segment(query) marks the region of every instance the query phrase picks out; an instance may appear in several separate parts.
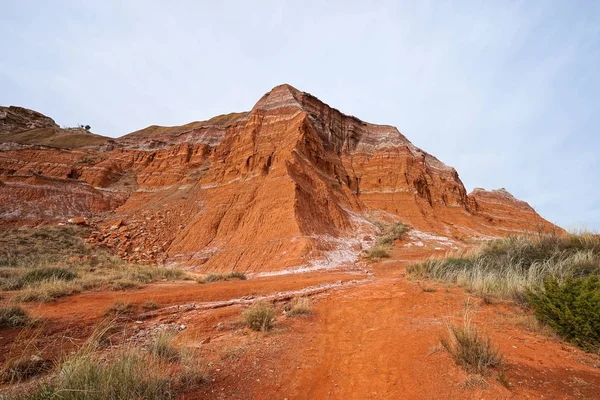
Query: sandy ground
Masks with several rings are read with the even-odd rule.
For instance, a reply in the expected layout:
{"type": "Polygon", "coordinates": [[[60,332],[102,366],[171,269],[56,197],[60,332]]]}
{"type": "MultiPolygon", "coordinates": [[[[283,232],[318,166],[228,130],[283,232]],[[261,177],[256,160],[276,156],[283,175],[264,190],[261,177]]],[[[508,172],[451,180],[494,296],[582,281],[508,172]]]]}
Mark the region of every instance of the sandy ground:
{"type": "MultiPolygon", "coordinates": [[[[159,310],[137,315],[130,322],[129,334],[136,340],[142,340],[159,326],[167,324],[180,327],[179,342],[196,349],[206,362],[210,382],[196,390],[181,394],[182,399],[506,399],[518,398],[547,399],[600,399],[600,357],[589,355],[552,337],[530,331],[517,323],[527,315],[521,308],[503,303],[489,304],[461,289],[437,283],[412,281],[405,276],[405,267],[414,261],[424,259],[435,253],[434,247],[408,248],[397,245],[390,259],[368,265],[362,270],[320,272],[223,282],[201,285],[190,282],[150,285],[141,290],[121,292],[94,292],[73,296],[54,303],[28,306],[31,313],[44,318],[48,337],[63,334],[67,330],[74,343],[88,335],[94,323],[104,318],[107,309],[117,300],[140,304],[151,298],[160,306],[159,310]],[[439,337],[447,332],[446,324],[453,321],[460,324],[466,303],[473,312],[477,326],[490,337],[504,355],[508,388],[491,376],[478,382],[453,363],[448,354],[439,348],[439,337]],[[259,297],[277,301],[279,305],[299,293],[311,295],[314,310],[310,315],[291,318],[279,314],[275,329],[267,333],[250,332],[240,324],[242,310],[259,297]]],[[[5,330],[1,333],[0,344],[5,351],[15,339],[16,331],[5,330]]]]}

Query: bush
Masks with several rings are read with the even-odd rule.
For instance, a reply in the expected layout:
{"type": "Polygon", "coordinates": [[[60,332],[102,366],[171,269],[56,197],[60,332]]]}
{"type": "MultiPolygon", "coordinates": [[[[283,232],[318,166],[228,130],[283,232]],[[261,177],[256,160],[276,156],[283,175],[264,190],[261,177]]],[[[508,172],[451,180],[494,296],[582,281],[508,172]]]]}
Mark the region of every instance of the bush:
{"type": "Polygon", "coordinates": [[[0,328],[7,328],[5,327],[13,328],[26,326],[30,321],[31,319],[29,315],[22,307],[18,306],[12,306],[8,307],[0,307],[0,328]]]}
{"type": "Polygon", "coordinates": [[[273,326],[275,315],[275,310],[272,304],[267,302],[262,301],[256,303],[246,310],[243,315],[246,326],[255,331],[265,331],[270,330],[273,326]]]}
{"type": "Polygon", "coordinates": [[[600,277],[596,275],[580,278],[568,278],[561,282],[554,277],[547,278],[543,283],[543,287],[529,290],[527,296],[536,317],[542,322],[547,324],[562,337],[588,351],[598,352],[600,348],[600,277]]]}

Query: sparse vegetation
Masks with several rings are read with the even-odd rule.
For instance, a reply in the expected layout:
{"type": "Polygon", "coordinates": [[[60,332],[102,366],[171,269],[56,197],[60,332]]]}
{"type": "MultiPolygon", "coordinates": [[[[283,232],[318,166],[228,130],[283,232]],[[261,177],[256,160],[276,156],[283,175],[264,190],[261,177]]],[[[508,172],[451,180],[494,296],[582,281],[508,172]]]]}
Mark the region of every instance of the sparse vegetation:
{"type": "Polygon", "coordinates": [[[23,277],[23,281],[27,283],[31,283],[44,281],[55,280],[70,281],[75,279],[79,276],[77,274],[64,268],[54,267],[41,267],[43,268],[34,269],[25,273],[23,277]]]}
{"type": "Polygon", "coordinates": [[[228,348],[224,349],[221,354],[220,358],[222,359],[220,360],[232,360],[239,359],[247,349],[245,346],[237,346],[239,347],[228,348]]]}
{"type": "Polygon", "coordinates": [[[233,279],[245,280],[247,279],[246,275],[240,272],[231,272],[226,274],[210,274],[202,278],[198,279],[198,283],[202,284],[233,279]]]}
{"type": "Polygon", "coordinates": [[[254,304],[243,313],[244,321],[247,327],[256,331],[267,331],[273,328],[275,316],[275,308],[270,302],[261,301],[254,304]]]}
{"type": "Polygon", "coordinates": [[[169,331],[161,331],[155,335],[147,349],[154,355],[160,358],[170,362],[179,360],[180,356],[180,352],[178,348],[173,344],[174,333],[169,331]]]}
{"type": "Polygon", "coordinates": [[[383,258],[388,258],[391,256],[390,255],[389,251],[391,246],[384,246],[374,245],[367,253],[367,258],[371,260],[377,260],[383,258]]]}
{"type": "MultiPolygon", "coordinates": [[[[107,355],[97,351],[100,338],[113,327],[109,324],[97,328],[88,341],[75,352],[64,359],[58,364],[56,373],[49,379],[35,386],[31,392],[21,394],[15,398],[31,400],[56,398],[69,399],[165,399],[176,398],[181,391],[190,389],[207,381],[201,361],[193,351],[184,352],[172,345],[170,336],[158,334],[147,351],[135,345],[126,345],[107,355]]],[[[44,369],[50,365],[45,363],[44,369]]],[[[38,360],[38,366],[43,365],[38,360]]]]}
{"type": "Polygon", "coordinates": [[[299,315],[308,314],[312,311],[311,303],[309,298],[305,297],[294,297],[290,302],[288,306],[286,311],[286,315],[290,317],[299,315]]]}
{"type": "Polygon", "coordinates": [[[114,290],[124,290],[137,288],[148,283],[161,280],[189,279],[185,272],[179,269],[169,269],[151,265],[129,264],[103,250],[86,248],[83,238],[90,232],[85,228],[69,226],[35,229],[13,229],[0,233],[0,290],[20,290],[16,297],[20,301],[50,301],[82,291],[103,288],[114,290]]]}
{"type": "Polygon", "coordinates": [[[8,383],[13,383],[21,381],[40,374],[49,370],[52,364],[37,355],[25,355],[20,357],[8,359],[0,372],[0,377],[3,382],[8,383]]]}
{"type": "Polygon", "coordinates": [[[130,348],[121,351],[114,355],[110,361],[104,361],[97,355],[91,351],[85,349],[68,358],[62,364],[52,389],[55,394],[60,393],[62,399],[161,399],[170,398],[174,395],[168,376],[163,375],[160,363],[156,358],[136,348],[130,348]]]}
{"type": "Polygon", "coordinates": [[[31,320],[29,314],[21,307],[17,305],[12,306],[0,307],[0,328],[13,328],[26,326],[31,320]]]}
{"type": "Polygon", "coordinates": [[[79,293],[81,289],[78,285],[60,280],[50,280],[48,281],[43,281],[26,287],[16,296],[16,300],[26,302],[48,302],[53,301],[61,297],[67,296],[75,293],[79,293]]]}
{"type": "Polygon", "coordinates": [[[588,233],[578,235],[570,234],[561,236],[551,235],[531,237],[511,237],[487,242],[469,254],[437,260],[430,260],[410,266],[407,271],[413,276],[438,280],[457,284],[481,296],[485,303],[492,303],[492,297],[509,299],[532,309],[539,322],[538,326],[528,323],[529,329],[546,330],[548,326],[559,335],[588,351],[598,352],[600,348],[600,236],[588,233]]]}
{"type": "Polygon", "coordinates": [[[117,301],[111,305],[107,310],[106,314],[109,315],[115,315],[130,314],[135,312],[136,308],[135,304],[130,303],[126,302],[117,301]]]}
{"type": "Polygon", "coordinates": [[[569,277],[582,277],[600,273],[600,238],[592,234],[579,235],[524,237],[511,237],[487,242],[471,253],[443,259],[433,259],[410,266],[407,270],[413,276],[438,280],[458,284],[480,295],[488,295],[511,299],[523,302],[528,289],[540,286],[546,278],[553,276],[561,281],[569,277]]]}
{"type": "Polygon", "coordinates": [[[159,306],[154,300],[148,299],[150,300],[147,300],[141,305],[142,309],[146,311],[150,311],[155,310],[159,308],[159,306]]]}
{"type": "Polygon", "coordinates": [[[385,224],[378,222],[378,226],[382,233],[377,239],[372,248],[365,253],[366,258],[373,260],[377,260],[383,258],[389,258],[390,256],[389,252],[393,246],[394,242],[404,237],[409,227],[402,223],[397,223],[385,224]]]}
{"type": "Polygon", "coordinates": [[[445,350],[449,353],[456,363],[462,367],[468,372],[483,375],[489,375],[490,369],[500,367],[502,363],[502,357],[499,353],[498,349],[493,346],[489,337],[483,337],[472,323],[469,313],[467,310],[462,326],[448,323],[448,337],[440,337],[440,343],[445,350]]]}

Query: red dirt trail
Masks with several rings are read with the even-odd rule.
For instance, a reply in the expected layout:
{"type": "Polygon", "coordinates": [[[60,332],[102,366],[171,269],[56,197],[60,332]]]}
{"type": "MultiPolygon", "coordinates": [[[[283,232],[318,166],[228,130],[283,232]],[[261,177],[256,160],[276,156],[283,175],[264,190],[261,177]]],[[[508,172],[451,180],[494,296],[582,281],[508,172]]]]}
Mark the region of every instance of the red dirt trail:
{"type": "Polygon", "coordinates": [[[215,309],[188,309],[167,315],[159,310],[156,317],[145,319],[139,327],[148,329],[153,325],[172,321],[186,325],[179,338],[180,342],[195,347],[206,361],[210,382],[197,390],[181,394],[182,399],[509,399],[517,398],[546,399],[585,399],[600,398],[600,357],[589,355],[554,338],[529,331],[516,323],[527,314],[518,307],[502,303],[488,304],[458,288],[430,282],[414,282],[405,277],[405,266],[428,257],[435,252],[426,246],[422,248],[395,248],[392,258],[366,266],[368,273],[318,272],[199,285],[192,283],[150,285],[141,290],[124,292],[94,292],[73,296],[52,304],[30,306],[31,313],[49,318],[49,323],[65,326],[88,326],[103,316],[107,308],[116,300],[140,303],[151,298],[162,307],[246,298],[296,290],[336,282],[337,286],[313,295],[313,312],[308,316],[293,318],[278,316],[275,329],[268,333],[251,332],[240,326],[240,313],[244,305],[235,303],[215,309]],[[491,375],[477,385],[469,385],[468,375],[439,346],[439,334],[445,334],[448,320],[460,323],[467,301],[475,313],[475,322],[481,331],[488,334],[504,355],[508,388],[502,385],[491,375]]]}

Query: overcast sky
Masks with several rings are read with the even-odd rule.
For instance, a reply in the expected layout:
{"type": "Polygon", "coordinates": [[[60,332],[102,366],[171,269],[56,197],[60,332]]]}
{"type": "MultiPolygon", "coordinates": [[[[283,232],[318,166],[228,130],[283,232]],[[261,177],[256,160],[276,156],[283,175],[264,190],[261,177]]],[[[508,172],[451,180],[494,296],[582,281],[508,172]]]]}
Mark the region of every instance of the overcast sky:
{"type": "Polygon", "coordinates": [[[504,188],[534,206],[544,217],[567,228],[585,227],[600,231],[600,1],[420,1],[251,1],[0,1],[0,104],[33,108],[55,119],[61,125],[91,124],[93,132],[114,137],[151,125],[178,125],[224,113],[250,109],[259,98],[277,84],[287,83],[315,95],[335,108],[370,122],[395,125],[415,144],[457,169],[468,191],[476,187],[504,188]]]}

